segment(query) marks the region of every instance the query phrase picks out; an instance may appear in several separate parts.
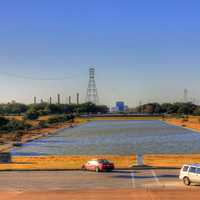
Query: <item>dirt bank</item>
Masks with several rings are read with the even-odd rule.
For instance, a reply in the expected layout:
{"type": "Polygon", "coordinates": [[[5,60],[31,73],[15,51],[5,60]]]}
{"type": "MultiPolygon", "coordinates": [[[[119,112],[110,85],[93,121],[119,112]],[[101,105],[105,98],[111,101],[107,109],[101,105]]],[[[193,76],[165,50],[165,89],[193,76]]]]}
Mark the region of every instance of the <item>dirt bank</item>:
{"type": "Polygon", "coordinates": [[[196,131],[200,132],[200,117],[198,116],[188,116],[188,118],[174,118],[172,117],[166,118],[163,120],[170,124],[180,126],[191,129],[195,131],[196,131]]]}

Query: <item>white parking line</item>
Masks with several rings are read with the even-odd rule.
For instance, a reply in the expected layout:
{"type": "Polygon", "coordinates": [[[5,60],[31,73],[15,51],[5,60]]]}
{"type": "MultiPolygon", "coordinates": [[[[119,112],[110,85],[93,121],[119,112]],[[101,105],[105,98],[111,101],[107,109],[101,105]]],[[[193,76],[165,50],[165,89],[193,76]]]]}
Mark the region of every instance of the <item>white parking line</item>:
{"type": "Polygon", "coordinates": [[[159,180],[157,176],[156,175],[155,171],[153,170],[151,170],[153,176],[155,180],[158,185],[162,185],[159,180]]]}
{"type": "Polygon", "coordinates": [[[135,185],[135,174],[133,170],[131,173],[131,177],[132,187],[133,188],[137,187],[135,185]]]}

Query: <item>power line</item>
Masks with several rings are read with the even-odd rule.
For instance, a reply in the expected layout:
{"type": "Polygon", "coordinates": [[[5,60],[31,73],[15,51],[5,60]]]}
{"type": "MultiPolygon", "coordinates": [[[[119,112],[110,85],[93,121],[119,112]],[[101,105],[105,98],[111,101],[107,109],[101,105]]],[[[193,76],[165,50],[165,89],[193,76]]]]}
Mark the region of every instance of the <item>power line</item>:
{"type": "Polygon", "coordinates": [[[4,72],[0,72],[0,75],[11,77],[19,79],[35,80],[36,82],[37,80],[44,81],[54,81],[65,80],[73,78],[71,76],[55,77],[38,77],[23,75],[16,74],[14,73],[4,72]]]}

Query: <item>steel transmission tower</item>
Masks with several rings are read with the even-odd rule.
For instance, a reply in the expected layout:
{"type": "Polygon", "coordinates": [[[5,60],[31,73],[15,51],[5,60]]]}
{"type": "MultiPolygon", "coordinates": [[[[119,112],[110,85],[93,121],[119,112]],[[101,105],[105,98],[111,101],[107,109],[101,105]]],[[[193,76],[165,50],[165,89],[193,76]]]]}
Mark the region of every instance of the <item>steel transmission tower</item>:
{"type": "Polygon", "coordinates": [[[91,102],[95,104],[98,104],[99,103],[99,99],[97,90],[95,80],[95,68],[90,68],[89,71],[89,80],[87,92],[86,98],[86,102],[91,102]]]}

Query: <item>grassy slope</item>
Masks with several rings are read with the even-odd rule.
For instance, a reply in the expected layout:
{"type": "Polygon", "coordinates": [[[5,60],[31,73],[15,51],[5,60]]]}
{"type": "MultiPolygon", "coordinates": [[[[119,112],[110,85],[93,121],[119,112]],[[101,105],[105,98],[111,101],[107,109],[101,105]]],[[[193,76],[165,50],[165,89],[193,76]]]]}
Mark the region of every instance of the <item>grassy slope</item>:
{"type": "Polygon", "coordinates": [[[81,169],[82,165],[88,161],[89,160],[95,158],[104,158],[109,160],[113,162],[114,163],[116,168],[127,168],[135,164],[135,157],[134,155],[130,156],[107,155],[102,155],[104,156],[43,156],[37,157],[39,156],[33,157],[25,157],[21,156],[17,157],[13,157],[12,163],[8,164],[0,164],[0,170],[56,170],[77,169],[81,169]]]}
{"type": "Polygon", "coordinates": [[[157,166],[174,167],[180,167],[184,164],[189,164],[200,163],[200,154],[153,154],[149,155],[144,155],[144,157],[143,157],[145,165],[153,166],[157,166]]]}
{"type": "Polygon", "coordinates": [[[165,121],[173,125],[176,125],[192,129],[199,132],[200,130],[200,117],[198,116],[189,116],[188,120],[184,120],[183,118],[165,118],[165,121]]]}

